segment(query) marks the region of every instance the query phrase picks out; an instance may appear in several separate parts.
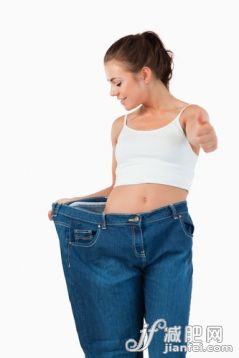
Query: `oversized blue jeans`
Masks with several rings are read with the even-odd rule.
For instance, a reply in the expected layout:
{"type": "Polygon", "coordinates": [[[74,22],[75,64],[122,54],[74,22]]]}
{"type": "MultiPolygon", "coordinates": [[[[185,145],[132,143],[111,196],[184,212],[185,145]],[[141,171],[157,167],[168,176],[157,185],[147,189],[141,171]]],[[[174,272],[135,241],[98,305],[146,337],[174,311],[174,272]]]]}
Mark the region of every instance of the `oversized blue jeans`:
{"type": "Polygon", "coordinates": [[[164,320],[168,326],[155,331],[148,346],[148,353],[150,358],[170,357],[181,358],[186,356],[185,351],[164,354],[168,327],[181,327],[181,343],[170,343],[185,346],[184,328],[188,325],[190,308],[193,270],[192,259],[192,250],[194,226],[188,207],[187,201],[181,201],[149,211],[136,213],[104,213],[107,197],[99,196],[95,197],[84,198],[76,202],[70,202],[66,204],[52,203],[53,219],[59,240],[62,263],[70,302],[80,344],[87,358],[143,357],[144,350],[142,342],[140,349],[135,351],[129,350],[139,343],[143,328],[148,326],[149,330],[157,320],[164,320]],[[132,339],[136,341],[133,346],[132,339]]]}

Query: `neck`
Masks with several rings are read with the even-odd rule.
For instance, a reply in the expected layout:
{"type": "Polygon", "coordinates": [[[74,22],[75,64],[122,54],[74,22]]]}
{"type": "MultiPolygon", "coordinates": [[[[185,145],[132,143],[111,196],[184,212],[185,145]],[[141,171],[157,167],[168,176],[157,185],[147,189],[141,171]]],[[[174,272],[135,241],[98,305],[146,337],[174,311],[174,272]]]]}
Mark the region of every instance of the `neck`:
{"type": "Polygon", "coordinates": [[[176,99],[162,83],[161,81],[154,81],[149,84],[147,94],[144,100],[140,109],[140,112],[145,114],[146,113],[153,113],[157,112],[158,113],[163,114],[174,107],[180,105],[180,101],[176,99]]]}

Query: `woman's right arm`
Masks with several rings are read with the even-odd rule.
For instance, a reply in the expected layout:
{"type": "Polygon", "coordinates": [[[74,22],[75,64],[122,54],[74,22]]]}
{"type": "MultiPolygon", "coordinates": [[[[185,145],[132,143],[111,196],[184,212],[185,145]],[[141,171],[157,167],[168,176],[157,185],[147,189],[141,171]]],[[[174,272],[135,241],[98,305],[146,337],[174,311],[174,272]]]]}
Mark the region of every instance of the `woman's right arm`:
{"type": "MultiPolygon", "coordinates": [[[[122,117],[119,117],[113,122],[111,130],[111,139],[113,151],[112,152],[112,185],[101,190],[97,192],[84,196],[79,197],[65,198],[56,200],[57,203],[61,203],[64,204],[68,202],[75,201],[82,199],[87,198],[98,196],[109,196],[109,195],[113,188],[115,183],[116,175],[115,173],[117,164],[115,156],[115,149],[117,141],[119,130],[122,125],[122,117]]],[[[51,209],[48,213],[48,216],[51,221],[52,219],[52,213],[51,209]]]]}

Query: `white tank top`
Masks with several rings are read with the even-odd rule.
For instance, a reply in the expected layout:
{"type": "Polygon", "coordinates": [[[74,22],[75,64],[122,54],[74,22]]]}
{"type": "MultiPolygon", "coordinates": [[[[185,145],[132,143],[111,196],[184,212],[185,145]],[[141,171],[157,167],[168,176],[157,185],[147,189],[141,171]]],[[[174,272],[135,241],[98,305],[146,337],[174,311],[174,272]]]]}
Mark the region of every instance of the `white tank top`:
{"type": "Polygon", "coordinates": [[[133,129],[127,126],[127,113],[124,118],[124,124],[118,138],[115,150],[115,156],[117,161],[115,186],[130,184],[149,183],[157,183],[170,185],[189,190],[194,176],[194,171],[198,156],[193,150],[182,128],[179,120],[180,116],[184,109],[190,105],[189,103],[180,111],[176,118],[166,125],[158,129],[150,130],[139,130],[133,129]]]}

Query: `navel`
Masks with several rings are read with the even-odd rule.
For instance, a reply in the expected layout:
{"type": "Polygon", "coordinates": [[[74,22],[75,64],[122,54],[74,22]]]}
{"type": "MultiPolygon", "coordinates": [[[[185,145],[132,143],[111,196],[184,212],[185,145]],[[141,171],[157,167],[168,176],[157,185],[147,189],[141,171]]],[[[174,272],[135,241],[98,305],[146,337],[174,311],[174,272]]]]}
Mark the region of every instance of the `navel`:
{"type": "Polygon", "coordinates": [[[142,199],[145,204],[148,200],[149,199],[145,196],[144,195],[142,199]]]}

